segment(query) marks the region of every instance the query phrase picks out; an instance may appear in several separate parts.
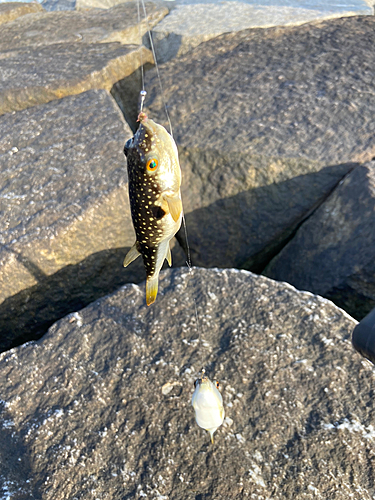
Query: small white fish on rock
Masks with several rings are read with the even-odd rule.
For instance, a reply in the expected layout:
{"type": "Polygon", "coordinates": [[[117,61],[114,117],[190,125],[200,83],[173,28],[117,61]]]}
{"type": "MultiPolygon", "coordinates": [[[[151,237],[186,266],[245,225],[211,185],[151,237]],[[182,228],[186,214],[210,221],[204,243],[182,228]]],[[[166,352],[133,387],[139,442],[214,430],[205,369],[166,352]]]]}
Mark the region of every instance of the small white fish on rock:
{"type": "Polygon", "coordinates": [[[218,389],[219,385],[219,382],[212,383],[203,371],[202,377],[197,379],[194,384],[195,390],[192,397],[192,403],[195,413],[195,418],[198,425],[210,433],[212,443],[214,442],[213,435],[219,426],[223,424],[225,413],[221,394],[218,389]]]}
{"type": "Polygon", "coordinates": [[[125,257],[124,266],[126,267],[140,255],[142,255],[147,277],[146,286],[146,302],[148,306],[155,301],[158,289],[158,277],[165,259],[172,265],[170,246],[170,241],[180,228],[182,219],[182,204],[180,191],[181,175],[177,147],[173,139],[164,127],[147,118],[146,114],[142,112],[138,115],[139,127],[133,138],[127,141],[124,148],[124,152],[127,158],[127,163],[129,183],[129,194],[133,224],[136,234],[136,242],[125,257]]]}

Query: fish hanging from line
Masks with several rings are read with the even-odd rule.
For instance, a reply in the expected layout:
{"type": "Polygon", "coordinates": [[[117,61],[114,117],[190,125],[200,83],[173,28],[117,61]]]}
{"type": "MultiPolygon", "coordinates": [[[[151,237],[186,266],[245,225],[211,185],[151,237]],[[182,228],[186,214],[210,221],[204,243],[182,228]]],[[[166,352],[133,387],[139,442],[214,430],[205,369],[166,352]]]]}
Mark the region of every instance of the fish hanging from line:
{"type": "Polygon", "coordinates": [[[195,390],[192,397],[192,403],[195,413],[195,418],[198,425],[209,432],[211,437],[211,442],[214,443],[213,436],[214,433],[224,420],[225,413],[221,394],[218,389],[220,383],[216,382],[214,383],[210,381],[208,377],[204,375],[204,370],[202,370],[202,377],[197,379],[194,384],[195,390]]]}
{"type": "Polygon", "coordinates": [[[145,113],[141,112],[138,117],[139,127],[133,138],[127,141],[124,148],[124,152],[127,159],[129,194],[133,224],[136,235],[136,241],[125,257],[124,266],[126,267],[140,255],[142,255],[147,277],[146,284],[146,302],[148,306],[155,301],[158,289],[158,277],[165,259],[171,267],[172,261],[170,247],[170,241],[180,228],[182,219],[182,204],[180,191],[181,175],[177,147],[173,139],[164,127],[149,119],[145,113]]]}

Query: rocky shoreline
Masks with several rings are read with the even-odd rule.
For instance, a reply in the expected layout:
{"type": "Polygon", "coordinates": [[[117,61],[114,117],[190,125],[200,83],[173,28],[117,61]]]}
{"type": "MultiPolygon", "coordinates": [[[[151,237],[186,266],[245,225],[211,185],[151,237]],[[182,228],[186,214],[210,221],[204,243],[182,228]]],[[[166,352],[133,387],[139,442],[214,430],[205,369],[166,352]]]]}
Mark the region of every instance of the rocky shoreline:
{"type": "Polygon", "coordinates": [[[351,333],[359,320],[375,307],[374,249],[375,115],[374,70],[375,16],[349,13],[300,25],[231,30],[212,33],[178,32],[173,24],[191,5],[146,4],[148,19],[139,18],[136,3],[128,2],[105,9],[82,3],[74,7],[62,2],[53,4],[15,3],[0,3],[0,352],[0,497],[17,500],[151,498],[159,499],[288,498],[372,499],[373,495],[373,367],[350,346],[351,333]],[[147,39],[148,24],[153,31],[164,92],[179,152],[183,177],[182,196],[193,271],[186,268],[186,240],[183,228],[176,236],[172,251],[173,269],[162,272],[157,303],[146,309],[141,261],[124,270],[122,260],[135,241],[129,206],[124,142],[133,135],[143,64],[147,88],[146,113],[167,127],[167,120],[154,61],[147,39]],[[195,376],[203,366],[222,381],[227,418],[213,447],[196,424],[189,404],[195,376]]]}

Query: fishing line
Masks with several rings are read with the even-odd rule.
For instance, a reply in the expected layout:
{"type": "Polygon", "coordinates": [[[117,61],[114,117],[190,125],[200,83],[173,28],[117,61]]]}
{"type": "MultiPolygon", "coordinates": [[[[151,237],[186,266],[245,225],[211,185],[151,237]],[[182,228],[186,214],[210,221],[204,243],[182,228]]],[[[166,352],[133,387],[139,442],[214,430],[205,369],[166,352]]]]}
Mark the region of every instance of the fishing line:
{"type": "MultiPolygon", "coordinates": [[[[187,252],[187,258],[186,263],[190,274],[192,271],[192,266],[191,259],[190,246],[189,246],[187,230],[185,215],[183,214],[182,220],[184,229],[185,237],[187,252]]],[[[197,309],[197,305],[195,297],[192,297],[194,302],[195,314],[197,326],[198,338],[198,347],[201,343],[201,327],[199,321],[198,313],[197,309]]],[[[204,372],[204,368],[202,368],[202,372],[204,372]]]]}
{"type": "Polygon", "coordinates": [[[169,114],[166,103],[164,97],[164,92],[161,79],[155,51],[154,44],[152,39],[151,30],[148,19],[144,0],[141,0],[145,19],[146,21],[148,34],[151,48],[155,63],[155,66],[157,74],[159,85],[161,93],[161,97],[162,101],[168,121],[170,130],[170,134],[173,139],[173,133],[172,126],[169,114]]]}
{"type": "MultiPolygon", "coordinates": [[[[164,91],[162,83],[158,64],[154,44],[152,38],[150,25],[148,19],[144,0],[139,0],[137,2],[138,19],[140,38],[140,43],[142,43],[140,23],[140,1],[141,1],[145,20],[146,22],[148,35],[156,69],[161,96],[162,101],[169,125],[170,133],[173,139],[173,129],[164,95],[164,91]]],[[[192,271],[191,255],[187,232],[186,221],[184,214],[182,216],[182,220],[184,228],[185,237],[187,253],[187,259],[186,263],[189,270],[189,275],[192,271]]],[[[141,56],[141,66],[142,88],[139,100],[139,110],[141,113],[143,109],[143,105],[147,92],[145,91],[144,72],[142,61],[142,53],[141,56]]],[[[196,321],[196,327],[198,335],[198,350],[199,352],[199,347],[202,343],[201,332],[201,326],[199,321],[196,298],[192,297],[194,302],[195,315],[196,321]]],[[[204,373],[204,367],[200,372],[204,373]]]]}
{"type": "Polygon", "coordinates": [[[144,69],[143,65],[142,46],[141,20],[140,9],[140,1],[138,0],[137,3],[138,25],[139,36],[140,50],[140,57],[141,79],[141,89],[138,102],[138,113],[141,113],[143,111],[143,107],[145,99],[147,93],[145,90],[145,86],[144,69]]]}
{"type": "Polygon", "coordinates": [[[192,265],[191,260],[190,247],[188,241],[187,229],[185,216],[183,213],[182,219],[184,228],[185,238],[187,250],[187,259],[186,263],[189,269],[189,271],[191,271],[192,265]]]}
{"type": "Polygon", "coordinates": [[[139,0],[137,2],[138,26],[139,30],[139,37],[141,49],[140,52],[140,58],[141,78],[142,90],[143,92],[145,91],[144,82],[144,70],[143,66],[142,47],[142,41],[141,24],[140,9],[140,5],[139,0]]]}

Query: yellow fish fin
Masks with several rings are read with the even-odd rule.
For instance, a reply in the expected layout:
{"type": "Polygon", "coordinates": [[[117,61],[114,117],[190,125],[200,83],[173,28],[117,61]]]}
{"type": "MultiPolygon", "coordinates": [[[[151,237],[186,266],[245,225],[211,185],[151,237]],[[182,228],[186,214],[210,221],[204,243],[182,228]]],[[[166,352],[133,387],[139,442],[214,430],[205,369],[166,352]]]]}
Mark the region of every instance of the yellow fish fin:
{"type": "Polygon", "coordinates": [[[174,221],[177,222],[181,214],[182,210],[182,202],[179,196],[176,196],[172,197],[166,196],[166,200],[168,204],[169,211],[174,221]]]}
{"type": "Polygon", "coordinates": [[[211,438],[211,443],[214,444],[214,436],[213,438],[214,431],[209,431],[211,438]]]}
{"type": "Polygon", "coordinates": [[[137,248],[137,241],[131,248],[124,259],[123,266],[126,267],[132,262],[140,255],[141,255],[137,248]]]}
{"type": "Polygon", "coordinates": [[[155,302],[158,290],[158,275],[157,275],[153,277],[148,277],[146,281],[146,302],[148,306],[155,302]]]}
{"type": "Polygon", "coordinates": [[[170,267],[172,266],[172,259],[171,250],[169,244],[168,244],[166,256],[166,259],[170,267]]]}

